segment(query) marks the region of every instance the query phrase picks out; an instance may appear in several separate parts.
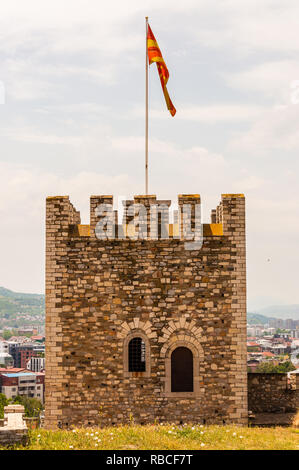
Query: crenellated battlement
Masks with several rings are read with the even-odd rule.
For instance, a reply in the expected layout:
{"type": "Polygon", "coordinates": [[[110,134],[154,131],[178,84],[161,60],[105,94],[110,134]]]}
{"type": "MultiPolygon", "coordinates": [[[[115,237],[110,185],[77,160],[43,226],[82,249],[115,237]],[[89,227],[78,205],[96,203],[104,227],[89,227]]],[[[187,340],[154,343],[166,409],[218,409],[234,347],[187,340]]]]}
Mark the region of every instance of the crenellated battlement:
{"type": "Polygon", "coordinates": [[[211,224],[202,224],[200,210],[196,213],[197,208],[200,209],[201,199],[200,194],[179,194],[177,201],[177,209],[172,209],[172,200],[158,200],[155,195],[137,195],[131,200],[122,201],[123,210],[122,215],[122,221],[118,210],[113,209],[113,195],[94,195],[90,197],[90,224],[86,225],[81,224],[80,212],[75,209],[68,196],[56,196],[47,198],[47,205],[49,212],[48,221],[57,226],[59,222],[67,229],[69,237],[84,237],[97,238],[97,228],[100,223],[106,233],[99,239],[145,239],[149,240],[162,239],[186,239],[187,227],[192,235],[196,230],[196,223],[201,226],[201,233],[203,237],[218,236],[223,236],[225,230],[234,214],[234,206],[244,205],[245,199],[243,194],[223,194],[220,203],[211,213],[211,224]]]}

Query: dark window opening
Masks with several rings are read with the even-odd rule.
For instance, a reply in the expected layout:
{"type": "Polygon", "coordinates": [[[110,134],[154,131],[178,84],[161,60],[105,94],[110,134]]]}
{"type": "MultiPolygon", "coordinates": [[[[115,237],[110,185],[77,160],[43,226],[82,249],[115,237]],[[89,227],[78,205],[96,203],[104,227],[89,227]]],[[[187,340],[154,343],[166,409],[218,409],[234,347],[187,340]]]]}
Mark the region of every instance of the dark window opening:
{"type": "Polygon", "coordinates": [[[129,371],[132,372],[143,372],[146,370],[145,353],[145,344],[141,337],[137,337],[132,339],[129,343],[128,349],[129,357],[129,371]]]}
{"type": "Polygon", "coordinates": [[[193,355],[190,349],[183,347],[178,347],[172,352],[171,359],[171,392],[193,392],[193,355]]]}
{"type": "Polygon", "coordinates": [[[162,228],[161,225],[162,221],[161,212],[158,212],[158,239],[161,239],[162,235],[161,236],[162,232],[162,228]]]}

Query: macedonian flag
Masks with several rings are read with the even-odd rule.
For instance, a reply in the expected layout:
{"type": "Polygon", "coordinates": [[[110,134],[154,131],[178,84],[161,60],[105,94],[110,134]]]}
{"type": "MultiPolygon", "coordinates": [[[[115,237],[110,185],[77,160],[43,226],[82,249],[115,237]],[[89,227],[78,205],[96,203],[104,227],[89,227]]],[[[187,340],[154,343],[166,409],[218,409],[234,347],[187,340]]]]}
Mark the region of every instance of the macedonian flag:
{"type": "Polygon", "coordinates": [[[153,33],[149,25],[148,24],[147,43],[149,64],[156,62],[157,67],[167,107],[173,117],[176,113],[176,110],[170,98],[166,87],[169,77],[169,73],[159,47],[157,43],[153,33]]]}

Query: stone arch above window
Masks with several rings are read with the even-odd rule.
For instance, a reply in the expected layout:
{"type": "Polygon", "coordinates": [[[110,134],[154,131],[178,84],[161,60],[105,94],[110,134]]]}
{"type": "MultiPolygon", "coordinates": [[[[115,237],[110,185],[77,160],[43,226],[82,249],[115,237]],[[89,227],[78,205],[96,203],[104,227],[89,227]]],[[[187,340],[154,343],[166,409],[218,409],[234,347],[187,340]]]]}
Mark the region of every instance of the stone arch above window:
{"type": "Polygon", "coordinates": [[[149,338],[153,338],[157,337],[157,336],[156,332],[152,331],[152,323],[149,321],[143,322],[138,318],[133,318],[133,320],[129,322],[123,322],[120,326],[120,330],[117,334],[118,339],[124,339],[129,334],[133,332],[133,331],[140,330],[149,338]]]}
{"type": "Polygon", "coordinates": [[[151,366],[150,343],[148,338],[140,329],[135,329],[125,337],[123,344],[123,357],[124,377],[149,377],[151,370],[151,366]]]}
{"type": "Polygon", "coordinates": [[[163,337],[159,338],[159,342],[163,344],[161,348],[160,353],[161,357],[165,357],[167,351],[171,344],[175,343],[179,341],[184,341],[187,343],[193,344],[197,351],[197,355],[203,358],[204,352],[200,341],[202,332],[203,331],[201,327],[196,327],[194,321],[189,322],[187,321],[181,321],[175,322],[171,321],[168,328],[163,328],[163,337]]]}

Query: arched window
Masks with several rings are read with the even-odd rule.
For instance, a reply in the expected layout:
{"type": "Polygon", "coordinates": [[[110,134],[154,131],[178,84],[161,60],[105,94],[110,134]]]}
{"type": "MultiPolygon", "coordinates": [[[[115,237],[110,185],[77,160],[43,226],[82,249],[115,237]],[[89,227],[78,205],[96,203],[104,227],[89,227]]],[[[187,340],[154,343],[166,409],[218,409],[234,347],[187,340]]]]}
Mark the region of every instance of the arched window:
{"type": "Polygon", "coordinates": [[[130,340],[128,347],[128,368],[129,372],[145,372],[146,368],[146,350],[145,343],[141,337],[135,337],[130,340]]]}
{"type": "Polygon", "coordinates": [[[191,350],[186,347],[178,347],[171,353],[171,392],[193,392],[194,388],[193,383],[193,355],[191,350]]]}

